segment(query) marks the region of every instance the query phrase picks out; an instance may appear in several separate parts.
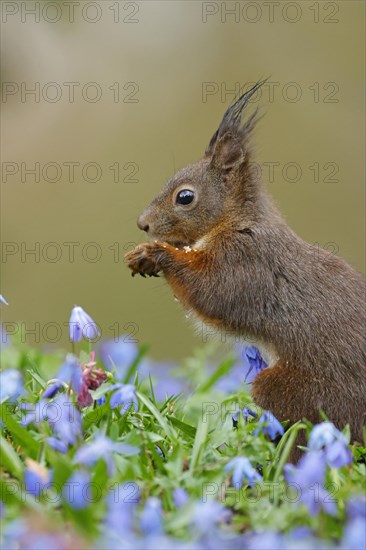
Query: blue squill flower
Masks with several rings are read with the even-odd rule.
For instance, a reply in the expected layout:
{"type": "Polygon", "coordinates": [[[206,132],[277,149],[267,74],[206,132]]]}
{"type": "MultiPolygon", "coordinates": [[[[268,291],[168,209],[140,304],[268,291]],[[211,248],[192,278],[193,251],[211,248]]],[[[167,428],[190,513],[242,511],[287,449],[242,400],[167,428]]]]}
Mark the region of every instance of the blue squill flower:
{"type": "Polygon", "coordinates": [[[232,415],[233,427],[236,428],[237,426],[240,414],[240,412],[246,424],[250,415],[251,416],[256,419],[257,415],[257,414],[249,408],[245,408],[241,409],[240,406],[237,411],[232,415]]]}
{"type": "Polygon", "coordinates": [[[188,502],[189,498],[187,491],[181,487],[178,488],[177,488],[173,491],[173,495],[174,503],[177,508],[179,508],[183,506],[188,502]]]}
{"type": "Polygon", "coordinates": [[[51,398],[55,396],[61,388],[66,385],[73,389],[77,394],[80,390],[82,382],[82,373],[80,365],[76,357],[71,354],[68,354],[64,362],[60,368],[54,379],[49,382],[47,387],[42,396],[44,398],[51,398]]]}
{"type": "Polygon", "coordinates": [[[345,436],[335,427],[333,423],[329,422],[323,422],[314,426],[310,434],[308,446],[310,450],[319,450],[332,444],[337,440],[342,440],[346,443],[345,436]]]}
{"type": "Polygon", "coordinates": [[[359,495],[352,498],[347,504],[347,512],[348,522],[344,530],[341,547],[347,550],[362,549],[366,548],[366,499],[364,495],[359,495]]]}
{"type": "Polygon", "coordinates": [[[308,452],[307,454],[303,455],[296,466],[287,463],[284,469],[285,478],[287,482],[298,486],[302,488],[317,485],[323,485],[325,481],[326,463],[322,454],[318,452],[308,452]]]}
{"type": "Polygon", "coordinates": [[[109,391],[113,392],[110,401],[110,406],[113,410],[113,408],[121,407],[120,410],[121,414],[125,414],[132,406],[135,412],[138,410],[138,402],[136,394],[136,389],[134,385],[130,384],[122,384],[118,383],[113,385],[109,389],[109,391]]]}
{"type": "Polygon", "coordinates": [[[358,518],[351,520],[346,526],[344,530],[341,546],[342,550],[352,550],[359,549],[361,550],[366,548],[366,522],[365,518],[359,517],[358,518]]]}
{"type": "Polygon", "coordinates": [[[244,362],[246,366],[245,380],[244,380],[247,384],[251,384],[259,373],[263,371],[268,365],[263,359],[258,349],[254,346],[248,346],[243,349],[242,355],[244,362]]]}
{"type": "Polygon", "coordinates": [[[24,472],[24,482],[27,493],[31,494],[35,497],[40,496],[44,490],[48,488],[49,484],[51,481],[51,474],[45,467],[31,459],[26,459],[27,466],[24,472]]]}
{"type": "Polygon", "coordinates": [[[359,517],[366,519],[366,497],[363,495],[358,495],[352,497],[347,504],[347,515],[349,519],[355,519],[359,517]]]}
{"type": "Polygon", "coordinates": [[[311,451],[302,457],[297,466],[287,464],[284,469],[285,478],[288,484],[296,489],[297,498],[296,503],[305,505],[308,509],[310,515],[314,516],[318,514],[321,508],[329,515],[335,515],[337,511],[336,503],[332,500],[331,496],[324,488],[326,465],[324,454],[318,451],[311,451]]]}
{"type": "Polygon", "coordinates": [[[48,421],[54,436],[49,443],[54,449],[64,452],[65,446],[74,445],[81,434],[81,417],[80,413],[75,407],[68,396],[62,394],[52,401],[42,400],[34,404],[30,403],[21,403],[21,409],[28,411],[20,423],[23,427],[27,426],[32,423],[37,425],[44,421],[48,421]],[[58,443],[54,440],[58,440],[62,443],[58,443]]]}
{"type": "Polygon", "coordinates": [[[106,436],[99,434],[90,442],[79,448],[74,457],[74,462],[87,466],[92,466],[100,459],[104,460],[107,466],[108,472],[112,475],[114,471],[113,457],[113,453],[123,454],[129,456],[138,454],[140,452],[137,447],[121,442],[116,442],[106,436]]]}
{"type": "Polygon", "coordinates": [[[64,454],[66,454],[68,449],[68,448],[67,444],[63,441],[53,436],[49,436],[46,440],[49,446],[55,450],[64,454]]]}
{"type": "Polygon", "coordinates": [[[261,482],[262,478],[260,474],[254,468],[246,457],[236,457],[227,464],[223,470],[228,471],[233,470],[232,479],[232,485],[238,488],[242,487],[244,479],[246,480],[250,486],[254,486],[256,482],[261,482]]]}
{"type": "Polygon", "coordinates": [[[225,523],[231,518],[231,513],[229,509],[225,507],[219,502],[210,499],[205,501],[197,502],[194,508],[194,523],[196,530],[204,535],[215,530],[216,524],[225,523]]]}
{"type": "Polygon", "coordinates": [[[351,451],[346,443],[342,441],[338,440],[328,447],[325,451],[326,458],[329,466],[334,468],[338,468],[352,463],[353,459],[351,451]]]}
{"type": "Polygon", "coordinates": [[[91,477],[89,473],[85,471],[78,471],[73,473],[64,485],[62,489],[62,494],[64,499],[73,509],[78,510],[86,508],[91,502],[93,497],[90,493],[91,477]]]}
{"type": "Polygon", "coordinates": [[[26,413],[20,422],[21,426],[25,427],[32,423],[37,425],[44,421],[48,419],[48,401],[44,400],[41,400],[36,403],[29,403],[23,402],[19,404],[19,409],[26,412],[26,413]]]}
{"type": "Polygon", "coordinates": [[[7,400],[11,403],[15,402],[19,396],[24,395],[23,380],[22,374],[19,370],[12,368],[0,372],[0,404],[7,400]]]}
{"type": "Polygon", "coordinates": [[[259,428],[255,430],[254,435],[258,435],[261,431],[264,435],[268,435],[273,441],[278,435],[281,436],[284,434],[284,429],[282,425],[270,411],[264,411],[260,418],[258,422],[259,428]]]}
{"type": "Polygon", "coordinates": [[[49,382],[42,396],[43,398],[47,398],[48,399],[52,398],[57,394],[60,389],[64,387],[64,383],[57,379],[56,379],[49,381],[49,382]]]}
{"type": "Polygon", "coordinates": [[[82,337],[92,340],[100,336],[100,333],[97,325],[93,319],[84,311],[82,307],[78,306],[74,306],[72,310],[69,322],[69,334],[71,342],[77,342],[81,341],[82,337]]]}
{"type": "Polygon", "coordinates": [[[155,497],[149,497],[146,501],[145,505],[140,517],[140,528],[144,535],[159,535],[163,533],[163,521],[161,503],[159,499],[155,497]]]}
{"type": "Polygon", "coordinates": [[[140,490],[136,482],[125,482],[117,485],[114,485],[112,490],[108,493],[106,501],[107,503],[107,510],[104,521],[107,531],[115,534],[120,537],[127,537],[131,538],[132,534],[134,519],[137,505],[140,499],[140,490]]]}
{"type": "Polygon", "coordinates": [[[5,305],[9,305],[5,298],[1,295],[3,294],[0,294],[0,302],[4,303],[5,305]]]}
{"type": "Polygon", "coordinates": [[[102,342],[98,348],[98,352],[106,369],[110,371],[115,367],[116,371],[115,375],[117,380],[123,379],[129,368],[138,356],[138,346],[133,342],[126,341],[126,337],[121,336],[119,341],[117,342],[110,340],[102,342]]]}
{"type": "Polygon", "coordinates": [[[101,406],[106,403],[106,397],[107,396],[103,395],[101,397],[95,400],[96,404],[99,406],[101,406]]]}
{"type": "Polygon", "coordinates": [[[279,533],[272,530],[266,530],[261,532],[250,532],[246,534],[244,539],[244,543],[242,547],[249,550],[289,550],[290,548],[286,543],[283,533],[279,533]]]}
{"type": "Polygon", "coordinates": [[[80,437],[82,432],[81,424],[82,424],[80,413],[73,404],[68,396],[62,394],[50,403],[48,408],[53,412],[47,416],[54,435],[63,442],[68,445],[74,445],[80,437]]]}
{"type": "Polygon", "coordinates": [[[347,441],[343,433],[338,430],[331,422],[324,422],[314,426],[310,434],[308,445],[309,450],[322,450],[330,467],[338,468],[352,463],[353,459],[352,454],[348,446],[347,441]]]}

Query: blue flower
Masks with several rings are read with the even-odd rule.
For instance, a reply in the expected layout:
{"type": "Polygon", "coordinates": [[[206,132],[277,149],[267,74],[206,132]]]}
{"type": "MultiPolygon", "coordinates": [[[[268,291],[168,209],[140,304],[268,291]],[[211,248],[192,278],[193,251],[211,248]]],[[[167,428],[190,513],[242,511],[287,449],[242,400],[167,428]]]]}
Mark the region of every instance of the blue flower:
{"type": "Polygon", "coordinates": [[[48,405],[49,403],[45,400],[41,400],[36,403],[20,403],[19,408],[27,412],[20,422],[21,426],[25,427],[32,423],[37,425],[44,421],[48,419],[48,405]]]}
{"type": "Polygon", "coordinates": [[[272,531],[265,531],[256,533],[256,532],[246,534],[244,540],[245,544],[241,547],[251,550],[289,550],[290,548],[286,543],[283,534],[272,531]]]}
{"type": "Polygon", "coordinates": [[[68,354],[64,362],[50,385],[48,385],[42,396],[44,398],[50,398],[54,397],[57,393],[65,384],[69,386],[77,393],[78,393],[81,387],[82,379],[82,373],[80,365],[78,361],[72,354],[68,354]]]}
{"type": "Polygon", "coordinates": [[[316,516],[322,508],[327,514],[336,515],[337,511],[336,503],[332,500],[331,496],[324,488],[326,465],[324,454],[318,451],[312,451],[303,456],[296,467],[287,463],[284,469],[285,478],[289,485],[296,489],[296,504],[305,504],[311,516],[316,516]]]}
{"type": "Polygon", "coordinates": [[[245,408],[241,409],[240,406],[237,411],[232,415],[233,427],[236,428],[238,423],[240,413],[241,413],[245,423],[247,423],[249,415],[250,417],[251,415],[254,419],[257,416],[256,413],[249,408],[245,408]]]}
{"type": "Polygon", "coordinates": [[[341,546],[342,549],[349,550],[362,550],[366,548],[366,519],[361,517],[357,517],[349,522],[346,526],[344,530],[341,546]]]}
{"type": "Polygon", "coordinates": [[[233,470],[232,481],[232,485],[238,488],[242,487],[244,478],[245,478],[250,486],[254,486],[256,482],[261,482],[262,478],[260,474],[254,468],[246,457],[236,457],[229,462],[225,467],[224,470],[227,471],[233,470]]]}
{"type": "Polygon", "coordinates": [[[55,450],[64,454],[67,453],[68,447],[66,443],[53,436],[49,436],[46,440],[49,446],[55,450]]]}
{"type": "Polygon", "coordinates": [[[194,524],[196,528],[200,533],[205,534],[212,532],[217,524],[227,522],[231,516],[231,512],[220,503],[212,499],[205,501],[197,502],[194,508],[194,524]]]}
{"type": "Polygon", "coordinates": [[[98,351],[103,363],[110,372],[114,366],[116,369],[116,378],[121,379],[124,377],[128,369],[138,356],[138,350],[137,346],[134,342],[124,341],[128,337],[121,336],[121,341],[116,342],[112,340],[106,341],[99,346],[98,351]]]}
{"type": "Polygon", "coordinates": [[[244,348],[242,355],[246,368],[245,382],[248,384],[252,383],[258,374],[268,366],[266,362],[263,359],[259,351],[255,346],[249,346],[244,348]]]}
{"type": "Polygon", "coordinates": [[[106,397],[107,396],[103,395],[101,397],[95,400],[96,404],[99,406],[101,406],[106,403],[106,397]]]}
{"type": "Polygon", "coordinates": [[[366,499],[364,495],[358,495],[351,498],[347,504],[347,512],[348,522],[345,527],[341,544],[341,548],[347,550],[363,549],[366,548],[366,499]]]}
{"type": "Polygon", "coordinates": [[[121,414],[124,414],[133,406],[135,413],[138,409],[138,402],[136,394],[136,389],[134,385],[130,384],[122,384],[118,383],[111,386],[109,389],[113,393],[110,399],[110,404],[111,408],[115,408],[121,406],[120,410],[121,414]]]}
{"type": "Polygon", "coordinates": [[[23,380],[21,372],[19,370],[12,368],[0,372],[0,402],[3,403],[6,399],[11,403],[15,402],[19,396],[24,395],[23,380]]]}
{"type": "Polygon", "coordinates": [[[100,333],[97,325],[91,317],[84,311],[82,307],[78,306],[74,306],[72,310],[69,322],[69,334],[71,342],[77,342],[81,341],[82,337],[92,340],[100,336],[100,333]]]}
{"type": "Polygon", "coordinates": [[[9,305],[8,303],[2,295],[1,293],[0,295],[0,302],[4,303],[5,305],[9,305]]]}
{"type": "Polygon", "coordinates": [[[264,411],[258,422],[259,424],[259,428],[255,430],[254,435],[258,435],[261,431],[264,435],[268,435],[273,441],[278,435],[282,436],[284,433],[284,429],[282,425],[270,411],[264,411]]]}
{"type": "Polygon", "coordinates": [[[323,485],[325,480],[326,463],[322,454],[318,452],[309,452],[301,457],[297,466],[291,464],[287,464],[284,469],[284,472],[287,482],[298,486],[302,488],[318,484],[323,485]]]}
{"type": "Polygon", "coordinates": [[[64,395],[61,395],[50,403],[49,407],[54,406],[56,411],[52,411],[52,415],[48,414],[48,420],[53,432],[53,434],[66,444],[70,445],[74,445],[79,437],[81,436],[82,431],[81,424],[82,422],[80,413],[73,404],[70,399],[64,395]]]}
{"type": "Polygon", "coordinates": [[[178,488],[177,488],[173,491],[173,495],[174,503],[177,508],[179,508],[183,506],[188,502],[189,498],[188,494],[185,489],[184,489],[180,487],[178,488]]]}
{"type": "Polygon", "coordinates": [[[59,397],[52,401],[41,400],[35,404],[27,403],[21,404],[20,408],[28,412],[20,422],[23,427],[33,423],[37,425],[44,421],[48,420],[53,432],[55,438],[52,438],[50,444],[53,448],[57,448],[56,438],[63,442],[59,445],[58,450],[64,449],[63,443],[65,446],[75,444],[77,439],[81,436],[81,417],[79,412],[75,407],[68,396],[62,394],[59,397]]]}
{"type": "Polygon", "coordinates": [[[91,484],[91,477],[89,473],[85,471],[78,471],[73,473],[63,487],[62,494],[65,501],[75,510],[83,509],[93,501],[93,496],[90,490],[91,484]]]}
{"type": "Polygon", "coordinates": [[[362,495],[358,495],[360,496],[355,496],[351,498],[347,504],[347,516],[351,519],[355,519],[361,517],[366,520],[366,497],[362,495]]]}
{"type": "Polygon", "coordinates": [[[313,428],[310,434],[308,446],[309,450],[323,450],[328,463],[330,467],[339,468],[353,462],[352,454],[348,446],[347,441],[343,433],[338,430],[331,422],[323,422],[313,427],[313,428]]]}
{"type": "Polygon", "coordinates": [[[352,454],[348,446],[345,442],[338,440],[333,443],[333,444],[326,448],[325,452],[327,461],[330,467],[337,468],[347,465],[352,463],[353,459],[352,454]]]}
{"type": "Polygon", "coordinates": [[[134,446],[120,442],[116,442],[103,435],[97,435],[92,441],[79,448],[74,457],[74,462],[88,466],[93,466],[98,460],[103,459],[107,466],[108,472],[112,475],[114,471],[114,466],[112,458],[112,453],[117,453],[131,456],[139,453],[139,449],[134,446]]]}
{"type": "Polygon", "coordinates": [[[310,434],[308,446],[310,450],[319,450],[330,445],[337,440],[342,440],[346,442],[345,437],[339,430],[335,428],[334,424],[330,422],[324,422],[314,426],[310,434]]]}
{"type": "Polygon", "coordinates": [[[146,501],[144,508],[141,514],[140,521],[140,528],[142,532],[146,535],[159,535],[163,533],[163,522],[161,504],[159,499],[155,497],[149,497],[146,501]]]}
{"type": "Polygon", "coordinates": [[[138,485],[134,482],[125,482],[114,486],[107,495],[107,510],[104,522],[108,532],[111,531],[120,537],[131,536],[132,532],[135,513],[137,505],[140,499],[140,491],[138,485]]]}
{"type": "Polygon", "coordinates": [[[51,475],[45,467],[31,459],[26,459],[27,467],[24,471],[24,482],[27,493],[31,494],[35,497],[40,496],[44,490],[48,488],[51,480],[51,475]]]}
{"type": "Polygon", "coordinates": [[[57,380],[51,380],[53,381],[49,381],[49,383],[46,388],[42,396],[44,398],[50,399],[48,398],[53,398],[64,385],[61,381],[57,380]]]}

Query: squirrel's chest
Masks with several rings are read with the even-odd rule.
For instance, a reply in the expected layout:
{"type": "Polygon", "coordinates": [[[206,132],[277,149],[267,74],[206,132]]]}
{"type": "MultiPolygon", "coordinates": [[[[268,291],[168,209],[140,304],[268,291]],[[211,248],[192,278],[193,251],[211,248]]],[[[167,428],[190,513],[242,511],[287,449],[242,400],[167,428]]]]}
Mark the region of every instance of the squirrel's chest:
{"type": "Polygon", "coordinates": [[[249,335],[241,334],[237,334],[223,327],[221,321],[214,321],[206,319],[201,315],[192,309],[185,308],[185,313],[187,320],[191,321],[203,343],[214,341],[224,344],[241,344],[244,346],[255,346],[259,351],[262,357],[269,367],[271,367],[278,363],[279,357],[274,345],[269,342],[254,338],[249,335]]]}

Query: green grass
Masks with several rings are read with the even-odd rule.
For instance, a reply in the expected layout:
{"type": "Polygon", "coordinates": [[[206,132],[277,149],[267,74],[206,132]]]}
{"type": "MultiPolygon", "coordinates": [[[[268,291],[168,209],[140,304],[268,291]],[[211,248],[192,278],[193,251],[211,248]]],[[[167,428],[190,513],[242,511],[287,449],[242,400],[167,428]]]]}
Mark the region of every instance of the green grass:
{"type": "MultiPolygon", "coordinates": [[[[173,371],[177,379],[189,380],[190,390],[177,395],[167,395],[165,400],[157,401],[155,394],[163,380],[155,372],[153,378],[139,375],[139,364],[145,360],[143,351],[133,363],[125,365],[125,381],[137,387],[138,410],[121,414],[118,408],[111,408],[109,387],[116,382],[113,372],[92,395],[96,399],[106,395],[106,402],[100,406],[95,403],[82,409],[82,435],[66,454],[54,450],[46,442],[53,432],[48,421],[22,427],[19,422],[24,415],[18,402],[38,403],[48,382],[55,374],[64,358],[62,352],[44,353],[19,344],[2,349],[2,371],[11,368],[21,369],[27,394],[12,403],[4,402],[1,409],[2,426],[1,447],[1,496],[5,505],[2,528],[3,548],[53,548],[94,548],[216,548],[237,547],[264,548],[289,547],[293,531],[305,527],[309,528],[303,536],[310,548],[327,547],[351,548],[345,537],[345,526],[349,523],[348,503],[364,492],[365,463],[361,461],[365,449],[353,447],[354,463],[338,469],[327,468],[326,487],[336,505],[336,515],[330,515],[322,511],[311,517],[305,505],[299,505],[284,479],[283,470],[299,429],[311,430],[310,424],[299,423],[287,430],[279,442],[272,442],[261,433],[253,435],[258,423],[253,419],[245,423],[241,416],[237,428],[233,428],[232,415],[238,405],[256,409],[245,386],[238,387],[236,393],[228,394],[218,390],[215,384],[222,376],[229,376],[233,360],[229,358],[212,369],[202,351],[173,371]],[[75,452],[99,435],[137,447],[139,454],[112,453],[114,471],[109,472],[102,457],[91,467],[75,464],[75,452]],[[263,481],[251,487],[244,481],[242,488],[231,487],[231,474],[223,469],[232,458],[245,456],[263,477],[263,481]],[[73,472],[85,471],[91,476],[82,507],[77,509],[63,496],[63,488],[73,472]],[[37,496],[27,493],[24,483],[24,471],[30,468],[51,474],[52,483],[37,496]],[[114,506],[121,506],[119,531],[106,523],[113,515],[106,503],[108,496],[114,495],[114,506]],[[181,507],[175,505],[174,490],[184,488],[189,500],[181,507]],[[213,500],[223,506],[222,513],[209,512],[213,500]],[[124,506],[132,510],[132,524],[124,519],[124,506]],[[160,505],[154,513],[146,509],[146,502],[160,505]],[[161,533],[157,527],[161,519],[162,527],[161,533]],[[159,501],[146,500],[155,496],[159,501]]],[[[61,395],[67,397],[67,389],[61,395]]]]}

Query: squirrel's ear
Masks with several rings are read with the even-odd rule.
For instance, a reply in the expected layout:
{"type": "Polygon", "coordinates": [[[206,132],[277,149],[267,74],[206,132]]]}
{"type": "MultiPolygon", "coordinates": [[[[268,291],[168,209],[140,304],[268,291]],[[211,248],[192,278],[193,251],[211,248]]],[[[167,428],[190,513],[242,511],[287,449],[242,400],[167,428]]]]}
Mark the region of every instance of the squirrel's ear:
{"type": "Polygon", "coordinates": [[[243,146],[240,140],[229,131],[216,141],[211,161],[211,165],[215,168],[225,173],[227,173],[237,166],[239,166],[244,161],[245,157],[243,146]]]}
{"type": "Polygon", "coordinates": [[[236,136],[244,145],[255,125],[257,112],[257,108],[251,115],[246,122],[242,126],[242,115],[246,108],[251,98],[266,81],[264,80],[259,82],[246,92],[233,104],[228,108],[218,128],[212,137],[208,146],[205,152],[205,157],[212,157],[217,143],[222,136],[228,132],[236,136]]]}

